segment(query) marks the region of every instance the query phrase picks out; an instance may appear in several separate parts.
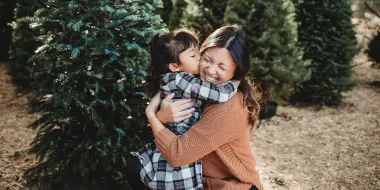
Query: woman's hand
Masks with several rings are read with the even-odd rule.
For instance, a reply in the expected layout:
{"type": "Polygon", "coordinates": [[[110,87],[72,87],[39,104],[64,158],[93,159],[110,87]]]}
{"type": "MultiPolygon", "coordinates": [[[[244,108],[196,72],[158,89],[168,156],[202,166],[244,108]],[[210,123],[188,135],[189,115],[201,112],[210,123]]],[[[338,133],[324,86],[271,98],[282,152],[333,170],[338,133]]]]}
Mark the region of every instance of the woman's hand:
{"type": "Polygon", "coordinates": [[[152,133],[153,131],[154,136],[158,135],[159,131],[160,131],[166,127],[161,123],[156,116],[157,109],[160,103],[160,92],[158,92],[152,99],[145,111],[147,117],[150,125],[151,125],[152,133]]]}
{"type": "Polygon", "coordinates": [[[174,96],[174,93],[173,93],[166,96],[161,105],[159,112],[157,112],[157,118],[163,123],[173,123],[177,122],[182,121],[190,117],[191,117],[192,113],[194,110],[194,108],[183,110],[191,106],[195,103],[190,100],[192,99],[185,99],[179,100],[175,102],[171,102],[171,100],[174,96]]]}
{"type": "Polygon", "coordinates": [[[146,108],[145,112],[147,116],[148,117],[156,114],[158,108],[160,103],[160,92],[158,92],[151,100],[146,108]]]}

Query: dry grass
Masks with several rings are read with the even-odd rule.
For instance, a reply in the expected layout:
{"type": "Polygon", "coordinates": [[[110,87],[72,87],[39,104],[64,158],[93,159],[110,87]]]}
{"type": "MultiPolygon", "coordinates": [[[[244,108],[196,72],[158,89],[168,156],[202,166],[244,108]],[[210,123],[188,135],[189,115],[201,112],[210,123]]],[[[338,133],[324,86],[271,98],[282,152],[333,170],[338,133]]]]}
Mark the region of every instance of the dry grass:
{"type": "Polygon", "coordinates": [[[0,190],[10,189],[14,190],[21,189],[25,189],[24,186],[23,172],[34,163],[34,156],[27,155],[26,151],[34,136],[34,131],[25,127],[38,117],[27,114],[27,100],[25,95],[17,93],[15,87],[10,83],[10,78],[6,73],[5,63],[0,63],[0,138],[0,190]]]}
{"type": "Polygon", "coordinates": [[[276,117],[264,122],[259,129],[254,131],[252,146],[257,159],[257,168],[260,172],[266,189],[289,189],[293,190],[322,189],[334,190],[338,189],[371,190],[380,189],[380,101],[380,89],[369,86],[368,82],[380,79],[380,71],[372,68],[364,55],[358,55],[355,60],[355,64],[361,64],[355,68],[354,78],[358,84],[353,90],[345,94],[346,99],[344,105],[335,108],[325,107],[297,107],[291,106],[279,107],[278,113],[284,112],[292,116],[292,120],[288,121],[276,117]]]}

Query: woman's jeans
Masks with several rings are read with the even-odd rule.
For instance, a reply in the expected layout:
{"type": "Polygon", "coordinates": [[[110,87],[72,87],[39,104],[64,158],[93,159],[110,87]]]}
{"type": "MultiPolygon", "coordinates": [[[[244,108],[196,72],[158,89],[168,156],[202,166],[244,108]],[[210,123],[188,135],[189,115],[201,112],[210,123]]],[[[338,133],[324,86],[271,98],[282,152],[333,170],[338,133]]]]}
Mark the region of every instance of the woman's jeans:
{"type": "MultiPolygon", "coordinates": [[[[149,188],[141,181],[140,176],[140,172],[142,168],[141,164],[139,159],[136,156],[131,159],[127,161],[126,171],[126,175],[127,181],[130,187],[134,190],[149,190],[149,188]]],[[[258,190],[256,187],[256,186],[253,185],[249,190],[258,190]]]]}

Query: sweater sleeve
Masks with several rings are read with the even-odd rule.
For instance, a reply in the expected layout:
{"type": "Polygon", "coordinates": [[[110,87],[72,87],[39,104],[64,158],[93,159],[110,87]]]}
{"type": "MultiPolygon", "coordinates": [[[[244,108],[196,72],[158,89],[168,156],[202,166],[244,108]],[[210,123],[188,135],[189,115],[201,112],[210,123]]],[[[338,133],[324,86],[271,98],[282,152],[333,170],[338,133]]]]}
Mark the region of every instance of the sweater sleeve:
{"type": "Polygon", "coordinates": [[[203,114],[201,119],[182,136],[177,136],[168,129],[164,128],[156,135],[155,142],[162,153],[172,166],[175,167],[192,163],[200,159],[219,148],[220,146],[233,141],[245,133],[248,123],[248,113],[243,106],[243,99],[241,93],[237,93],[231,100],[225,103],[215,104],[211,105],[203,114]]]}

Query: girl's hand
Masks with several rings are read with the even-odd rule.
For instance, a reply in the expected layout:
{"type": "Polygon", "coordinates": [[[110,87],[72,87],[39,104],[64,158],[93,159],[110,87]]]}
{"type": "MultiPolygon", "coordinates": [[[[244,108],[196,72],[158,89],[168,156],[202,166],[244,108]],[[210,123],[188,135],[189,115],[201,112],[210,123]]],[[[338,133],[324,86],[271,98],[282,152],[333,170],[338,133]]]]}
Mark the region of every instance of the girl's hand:
{"type": "Polygon", "coordinates": [[[161,105],[159,112],[157,112],[157,118],[163,123],[173,123],[182,121],[190,117],[191,117],[192,113],[195,109],[193,108],[187,110],[183,110],[191,106],[195,103],[190,100],[192,99],[185,99],[179,100],[175,102],[171,102],[171,100],[174,96],[174,93],[173,93],[166,96],[161,105]]]}

